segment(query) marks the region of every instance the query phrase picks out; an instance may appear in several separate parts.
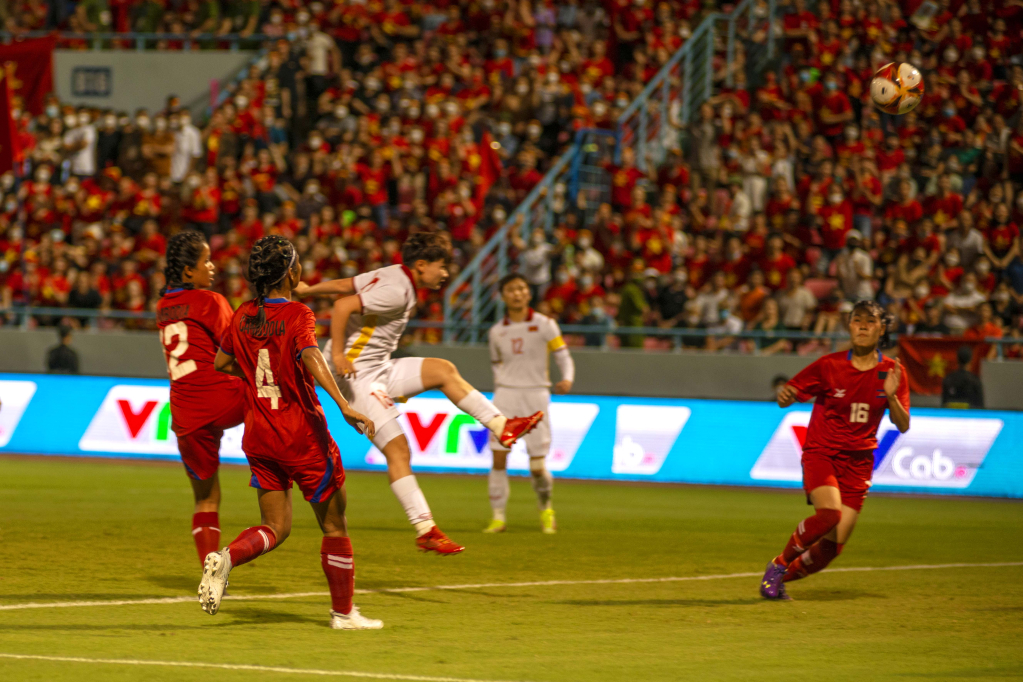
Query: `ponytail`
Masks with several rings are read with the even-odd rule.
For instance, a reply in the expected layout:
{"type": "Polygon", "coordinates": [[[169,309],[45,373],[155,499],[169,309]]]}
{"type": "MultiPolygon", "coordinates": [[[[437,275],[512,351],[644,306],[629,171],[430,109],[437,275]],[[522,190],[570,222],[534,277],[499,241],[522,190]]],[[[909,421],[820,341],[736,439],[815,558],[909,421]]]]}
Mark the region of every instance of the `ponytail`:
{"type": "Polygon", "coordinates": [[[169,289],[193,289],[194,285],[189,282],[182,282],[185,267],[198,267],[203,248],[206,243],[203,234],[194,230],[185,230],[171,237],[167,244],[166,257],[166,263],[164,271],[165,279],[165,285],[159,292],[162,297],[169,289]]]}
{"type": "Polygon", "coordinates": [[[247,277],[255,293],[257,312],[253,322],[259,327],[265,322],[265,304],[268,294],[283,280],[294,265],[297,258],[297,251],[290,241],[279,235],[271,235],[260,238],[254,245],[250,253],[247,277]]]}

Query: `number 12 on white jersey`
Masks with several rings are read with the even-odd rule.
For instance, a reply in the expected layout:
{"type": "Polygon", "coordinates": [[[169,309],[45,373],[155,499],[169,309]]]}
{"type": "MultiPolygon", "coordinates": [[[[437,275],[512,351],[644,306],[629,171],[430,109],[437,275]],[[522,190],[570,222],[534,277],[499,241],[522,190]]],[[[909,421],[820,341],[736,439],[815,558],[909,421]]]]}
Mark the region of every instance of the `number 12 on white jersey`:
{"type": "Polygon", "coordinates": [[[261,398],[269,398],[271,402],[271,409],[277,410],[279,406],[279,400],[281,396],[280,388],[276,385],[273,373],[271,367],[269,353],[267,349],[260,349],[258,353],[257,363],[255,375],[255,383],[257,390],[257,396],[261,398]]]}

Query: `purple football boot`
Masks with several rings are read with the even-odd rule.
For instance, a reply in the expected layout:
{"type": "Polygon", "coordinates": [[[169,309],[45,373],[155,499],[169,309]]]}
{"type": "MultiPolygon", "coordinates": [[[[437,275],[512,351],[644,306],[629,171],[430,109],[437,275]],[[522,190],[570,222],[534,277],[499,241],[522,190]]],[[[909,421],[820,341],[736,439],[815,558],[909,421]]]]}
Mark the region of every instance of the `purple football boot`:
{"type": "Polygon", "coordinates": [[[783,581],[787,568],[771,561],[767,566],[760,587],[760,593],[763,598],[771,600],[789,600],[783,581]]]}

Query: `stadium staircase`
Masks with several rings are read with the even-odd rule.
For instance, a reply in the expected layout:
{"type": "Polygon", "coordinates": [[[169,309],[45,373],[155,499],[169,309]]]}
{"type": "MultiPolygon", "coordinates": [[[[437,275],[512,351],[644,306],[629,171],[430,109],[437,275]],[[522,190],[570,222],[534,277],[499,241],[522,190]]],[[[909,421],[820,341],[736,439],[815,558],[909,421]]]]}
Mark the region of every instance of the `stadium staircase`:
{"type": "MultiPolygon", "coordinates": [[[[500,228],[450,284],[444,306],[444,342],[449,343],[477,343],[484,337],[487,323],[503,314],[503,306],[496,292],[497,282],[509,271],[513,229],[525,240],[536,226],[551,234],[557,216],[569,204],[582,209],[584,225],[592,218],[600,204],[610,201],[610,176],[601,163],[611,155],[617,160],[623,147],[635,148],[637,164],[642,171],[662,163],[670,149],[680,148],[684,127],[697,116],[700,106],[714,94],[714,70],[734,63],[740,50],[745,54],[745,69],[749,86],[754,88],[760,76],[775,58],[778,29],[776,0],[742,0],[729,14],[713,13],[705,17],[682,47],[676,52],[619,117],[613,130],[587,129],[577,131],[574,141],[500,228]],[[719,55],[725,57],[723,62],[714,61],[719,55]]],[[[725,82],[731,86],[733,71],[729,69],[725,82]]]]}

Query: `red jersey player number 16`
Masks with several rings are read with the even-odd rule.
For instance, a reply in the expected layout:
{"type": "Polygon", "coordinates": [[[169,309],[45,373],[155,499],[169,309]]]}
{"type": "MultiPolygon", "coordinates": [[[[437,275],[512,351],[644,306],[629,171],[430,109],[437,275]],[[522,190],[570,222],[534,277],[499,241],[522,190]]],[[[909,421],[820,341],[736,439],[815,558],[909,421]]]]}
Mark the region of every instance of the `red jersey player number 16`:
{"type": "Polygon", "coordinates": [[[796,401],[815,401],[802,452],[803,486],[809,503],[815,507],[815,514],[800,523],[780,555],[769,563],[760,587],[761,595],[768,599],[788,599],[785,582],[798,579],[821,570],[837,557],[853,531],[871,482],[878,429],[885,412],[902,433],[910,427],[908,378],[900,362],[884,356],[879,348],[888,345],[889,317],[875,300],[856,302],[850,315],[849,330],[853,347],[849,351],[825,355],[800,372],[779,391],[777,400],[780,407],[788,407],[796,401]]]}

